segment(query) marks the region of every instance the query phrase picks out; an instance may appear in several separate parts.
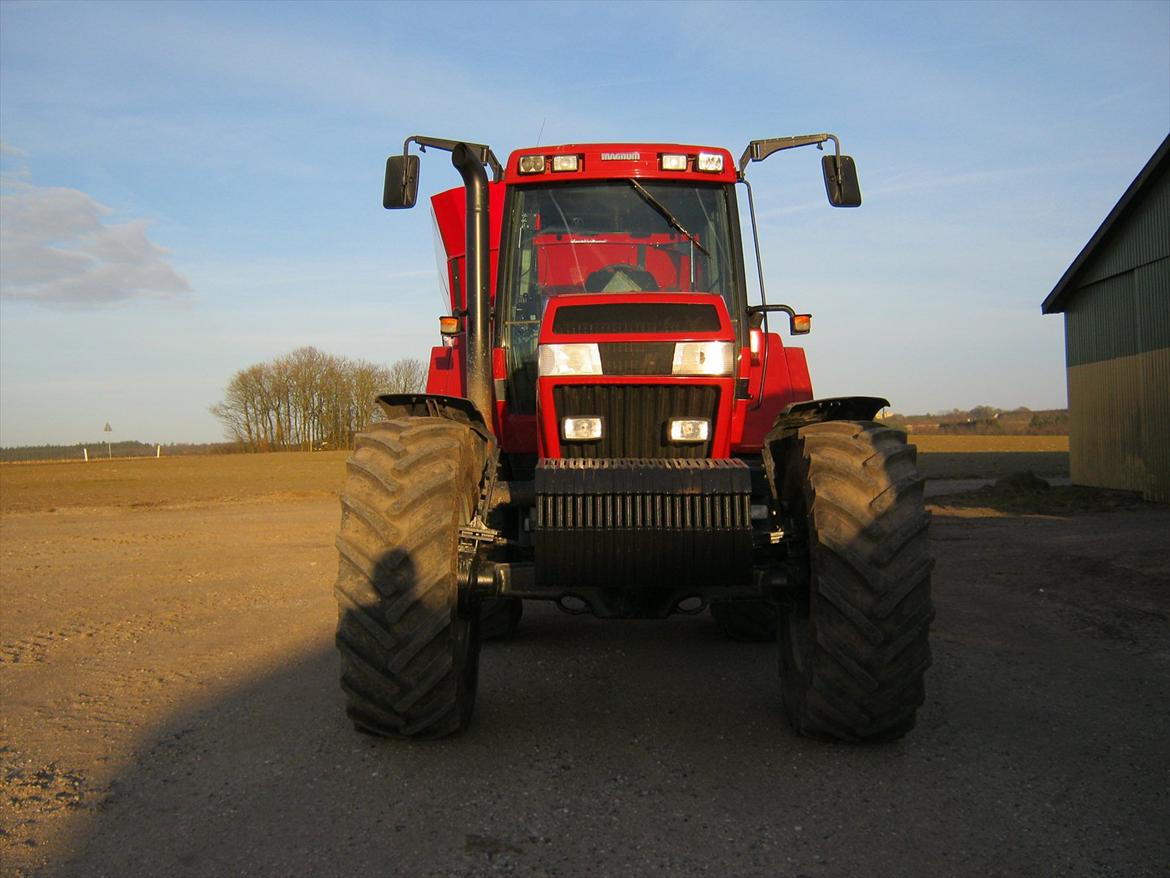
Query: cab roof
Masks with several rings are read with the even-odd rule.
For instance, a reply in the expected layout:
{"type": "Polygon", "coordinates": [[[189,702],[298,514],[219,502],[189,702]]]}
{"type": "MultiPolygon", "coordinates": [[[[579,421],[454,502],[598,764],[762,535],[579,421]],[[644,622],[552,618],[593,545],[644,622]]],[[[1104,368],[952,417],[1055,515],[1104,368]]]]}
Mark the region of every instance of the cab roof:
{"type": "Polygon", "coordinates": [[[729,152],[719,147],[662,143],[604,143],[600,144],[571,144],[533,147],[515,150],[509,156],[505,169],[504,182],[510,185],[540,183],[565,183],[577,180],[647,178],[708,183],[734,183],[737,179],[736,165],[729,152]],[[529,156],[545,157],[543,170],[521,173],[520,159],[529,156]],[[575,170],[553,170],[554,156],[577,156],[577,165],[575,170]],[[721,157],[721,170],[699,170],[699,154],[721,157]],[[685,170],[664,170],[663,156],[685,156],[685,170]]]}

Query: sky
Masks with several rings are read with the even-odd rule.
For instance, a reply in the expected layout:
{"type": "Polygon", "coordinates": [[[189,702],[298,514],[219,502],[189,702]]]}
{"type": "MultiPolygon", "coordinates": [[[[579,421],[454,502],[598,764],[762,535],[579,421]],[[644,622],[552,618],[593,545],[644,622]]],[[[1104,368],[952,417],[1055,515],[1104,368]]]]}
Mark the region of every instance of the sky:
{"type": "Polygon", "coordinates": [[[748,170],[758,208],[767,298],[813,313],[813,334],[803,339],[817,396],[879,395],[905,414],[988,405],[1039,409],[1066,405],[1062,317],[1040,315],[1042,301],[1170,130],[1170,2],[1048,3],[432,3],[67,3],[2,1],[0,21],[0,445],[69,444],[111,438],[165,443],[219,441],[223,429],[209,412],[236,371],[306,345],[379,363],[430,356],[442,304],[426,197],[460,183],[444,153],[424,155],[419,209],[388,212],[380,207],[384,162],[411,133],[489,143],[498,155],[535,143],[660,141],[726,146],[737,156],[751,139],[831,131],[856,160],[865,202],[857,211],[827,206],[816,151],[782,152],[748,170]]]}

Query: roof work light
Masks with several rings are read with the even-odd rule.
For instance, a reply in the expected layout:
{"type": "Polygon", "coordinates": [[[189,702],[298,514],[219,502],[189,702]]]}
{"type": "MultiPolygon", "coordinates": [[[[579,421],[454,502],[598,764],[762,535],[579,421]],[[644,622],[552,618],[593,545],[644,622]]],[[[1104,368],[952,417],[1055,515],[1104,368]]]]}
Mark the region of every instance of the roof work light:
{"type": "Polygon", "coordinates": [[[700,152],[697,157],[696,162],[696,170],[708,173],[719,173],[723,171],[723,155],[716,153],[700,152]]]}

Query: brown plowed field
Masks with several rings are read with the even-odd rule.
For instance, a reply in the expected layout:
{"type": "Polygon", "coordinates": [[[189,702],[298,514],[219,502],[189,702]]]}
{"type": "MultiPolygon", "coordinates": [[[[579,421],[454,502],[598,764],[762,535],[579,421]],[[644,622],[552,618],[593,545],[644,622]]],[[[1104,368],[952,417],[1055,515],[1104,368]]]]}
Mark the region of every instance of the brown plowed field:
{"type": "Polygon", "coordinates": [[[343,714],[332,644],[334,549],[344,454],[283,454],[0,467],[0,874],[217,876],[712,875],[723,876],[1164,875],[1170,851],[1170,508],[1071,489],[1021,505],[988,493],[985,506],[935,506],[935,659],[918,728],[899,744],[857,748],[807,742],[789,733],[779,710],[773,646],[725,643],[708,615],[657,622],[601,622],[530,604],[515,640],[485,644],[476,721],[459,739],[418,747],[378,741],[355,734],[343,714]]]}

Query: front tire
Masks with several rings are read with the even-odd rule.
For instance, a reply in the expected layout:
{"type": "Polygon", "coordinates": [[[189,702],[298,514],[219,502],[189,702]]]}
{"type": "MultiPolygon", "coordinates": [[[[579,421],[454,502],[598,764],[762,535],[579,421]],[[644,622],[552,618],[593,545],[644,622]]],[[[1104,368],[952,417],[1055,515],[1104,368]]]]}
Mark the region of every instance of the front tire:
{"type": "Polygon", "coordinates": [[[795,606],[785,613],[779,628],[783,706],[793,727],[803,735],[849,741],[875,741],[899,738],[914,726],[917,709],[924,700],[924,673],[931,663],[928,635],[934,613],[930,593],[929,513],[924,509],[923,480],[916,468],[916,448],[907,444],[905,434],[873,423],[840,421],[806,425],[783,443],[780,501],[806,552],[795,546],[789,569],[800,585],[795,606]]]}
{"type": "Polygon", "coordinates": [[[484,462],[482,442],[468,427],[440,418],[407,417],[372,425],[356,438],[341,499],[342,517],[337,543],[340,559],[335,593],[340,608],[336,642],[341,658],[341,684],[346,696],[348,715],[359,730],[393,738],[424,739],[443,737],[465,729],[472,715],[478,672],[479,640],[477,609],[460,607],[457,576],[458,529],[472,517],[484,462]]]}

